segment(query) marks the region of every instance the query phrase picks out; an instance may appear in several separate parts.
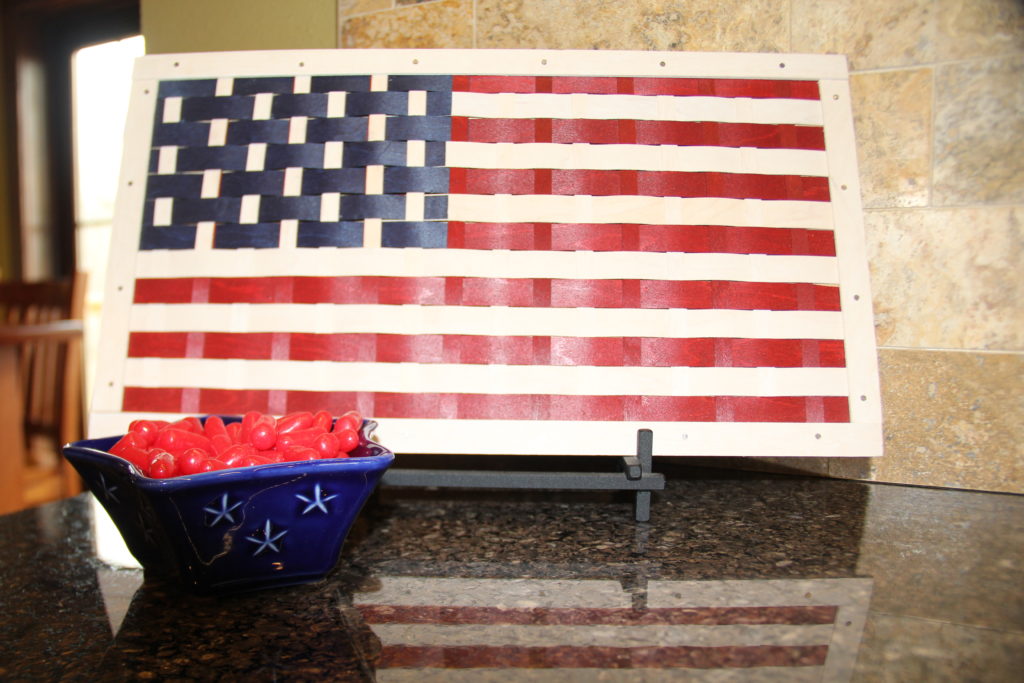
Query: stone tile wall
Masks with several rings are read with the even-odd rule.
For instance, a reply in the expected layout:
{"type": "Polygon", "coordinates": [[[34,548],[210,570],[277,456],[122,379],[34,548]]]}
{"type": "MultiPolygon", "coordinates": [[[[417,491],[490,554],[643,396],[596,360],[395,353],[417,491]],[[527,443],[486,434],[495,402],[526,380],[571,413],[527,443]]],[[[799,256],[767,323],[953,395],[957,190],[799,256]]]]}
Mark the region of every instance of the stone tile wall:
{"type": "Polygon", "coordinates": [[[1024,209],[1024,4],[1017,0],[427,0],[339,0],[339,47],[352,48],[392,47],[602,49],[839,53],[849,57],[885,411],[886,457],[873,460],[760,460],[761,466],[891,482],[1024,493],[1024,209]]]}

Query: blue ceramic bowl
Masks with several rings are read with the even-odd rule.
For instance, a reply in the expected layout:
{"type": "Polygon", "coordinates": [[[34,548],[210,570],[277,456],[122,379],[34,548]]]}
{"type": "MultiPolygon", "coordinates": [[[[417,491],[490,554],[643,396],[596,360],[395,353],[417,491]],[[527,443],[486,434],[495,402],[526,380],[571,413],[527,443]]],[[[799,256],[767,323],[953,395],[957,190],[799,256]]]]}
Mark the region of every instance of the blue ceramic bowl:
{"type": "Polygon", "coordinates": [[[323,578],[335,565],[350,527],[387,468],[394,461],[394,454],[369,438],[376,424],[368,421],[363,424],[360,444],[348,458],[281,463],[231,469],[165,479],[147,478],[130,462],[106,452],[120,436],[74,442],[62,450],[115,523],[130,550],[147,572],[177,581],[197,593],[234,592],[302,583],[323,578]]]}

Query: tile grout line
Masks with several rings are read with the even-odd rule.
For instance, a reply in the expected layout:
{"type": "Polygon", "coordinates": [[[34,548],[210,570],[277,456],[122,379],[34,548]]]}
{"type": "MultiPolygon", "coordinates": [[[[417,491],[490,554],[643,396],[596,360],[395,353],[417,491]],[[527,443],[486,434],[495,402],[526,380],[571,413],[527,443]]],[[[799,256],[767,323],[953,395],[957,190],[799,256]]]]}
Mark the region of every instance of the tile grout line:
{"type": "Polygon", "coordinates": [[[478,49],[478,19],[477,15],[478,11],[478,0],[472,0],[471,14],[472,42],[472,46],[474,49],[478,49]]]}
{"type": "Polygon", "coordinates": [[[867,68],[863,69],[852,69],[848,72],[852,75],[886,73],[918,69],[943,67],[964,64],[978,63],[995,59],[1003,59],[1023,55],[1021,50],[1012,50],[997,54],[957,59],[941,60],[930,62],[924,62],[902,65],[867,68]]]}
{"type": "Polygon", "coordinates": [[[793,17],[794,11],[793,4],[793,0],[789,0],[789,6],[788,43],[787,47],[790,52],[794,52],[793,43],[793,17]]]}
{"type": "MultiPolygon", "coordinates": [[[[1009,629],[973,624],[960,621],[955,621],[911,615],[906,615],[880,610],[869,609],[869,615],[883,616],[895,619],[903,619],[940,625],[945,625],[1011,634],[1024,634],[1024,630],[1016,629],[1009,629]]],[[[974,489],[955,489],[941,488],[941,490],[953,490],[1002,495],[1020,495],[1018,494],[986,491],[974,489]]],[[[903,484],[892,484],[898,486],[914,486],[903,484]]],[[[890,483],[888,482],[870,482],[874,483],[890,483]]],[[[927,486],[919,488],[933,488],[927,486]]]]}
{"type": "Polygon", "coordinates": [[[402,8],[397,5],[397,0],[391,0],[391,6],[359,12],[347,13],[338,16],[343,16],[345,21],[351,18],[364,17],[390,12],[402,8]]]}
{"type": "Polygon", "coordinates": [[[1017,202],[1007,202],[1005,203],[974,203],[942,205],[900,206],[886,206],[864,207],[863,212],[906,211],[910,211],[931,210],[935,211],[961,209],[1010,208],[1019,208],[1024,209],[1024,204],[1017,202]]]}
{"type": "Polygon", "coordinates": [[[927,203],[929,208],[934,208],[936,195],[935,182],[936,150],[937,138],[936,131],[937,115],[936,111],[938,102],[937,93],[937,75],[938,69],[933,67],[930,71],[930,118],[929,122],[927,159],[928,169],[927,203]]]}
{"type": "Polygon", "coordinates": [[[913,347],[899,346],[877,345],[878,350],[914,351],[933,352],[946,352],[997,355],[1024,355],[1024,349],[1016,350],[990,349],[981,349],[946,347],[913,347]]]}

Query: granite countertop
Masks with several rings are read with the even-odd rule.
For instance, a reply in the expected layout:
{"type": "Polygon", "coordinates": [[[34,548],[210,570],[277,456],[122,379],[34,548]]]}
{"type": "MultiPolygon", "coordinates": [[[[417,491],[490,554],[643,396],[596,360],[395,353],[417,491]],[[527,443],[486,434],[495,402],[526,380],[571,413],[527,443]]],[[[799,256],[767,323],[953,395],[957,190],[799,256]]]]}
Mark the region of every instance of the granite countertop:
{"type": "Polygon", "coordinates": [[[631,497],[624,493],[434,490],[384,488],[362,512],[330,577],[317,583],[226,597],[197,597],[131,570],[108,567],[95,557],[88,495],[1,517],[0,680],[399,680],[664,680],[697,673],[710,680],[851,681],[1017,680],[1024,661],[1024,497],[656,465],[667,477],[666,490],[654,493],[650,523],[634,522],[631,497]]]}

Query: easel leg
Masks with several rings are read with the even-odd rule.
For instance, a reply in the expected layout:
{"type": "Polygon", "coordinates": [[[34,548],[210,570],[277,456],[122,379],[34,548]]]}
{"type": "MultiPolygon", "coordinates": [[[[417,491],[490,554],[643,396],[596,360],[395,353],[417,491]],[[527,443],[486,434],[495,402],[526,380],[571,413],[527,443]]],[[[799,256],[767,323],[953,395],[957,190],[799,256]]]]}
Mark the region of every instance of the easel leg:
{"type": "Polygon", "coordinates": [[[638,491],[636,494],[635,520],[641,522],[647,522],[650,518],[651,496],[651,491],[638,491]]]}
{"type": "MultiPolygon", "coordinates": [[[[637,458],[639,462],[641,473],[641,479],[651,474],[653,467],[653,431],[649,429],[639,429],[637,433],[637,458]]],[[[636,493],[635,521],[646,522],[650,520],[651,490],[641,490],[636,493]]]]}

